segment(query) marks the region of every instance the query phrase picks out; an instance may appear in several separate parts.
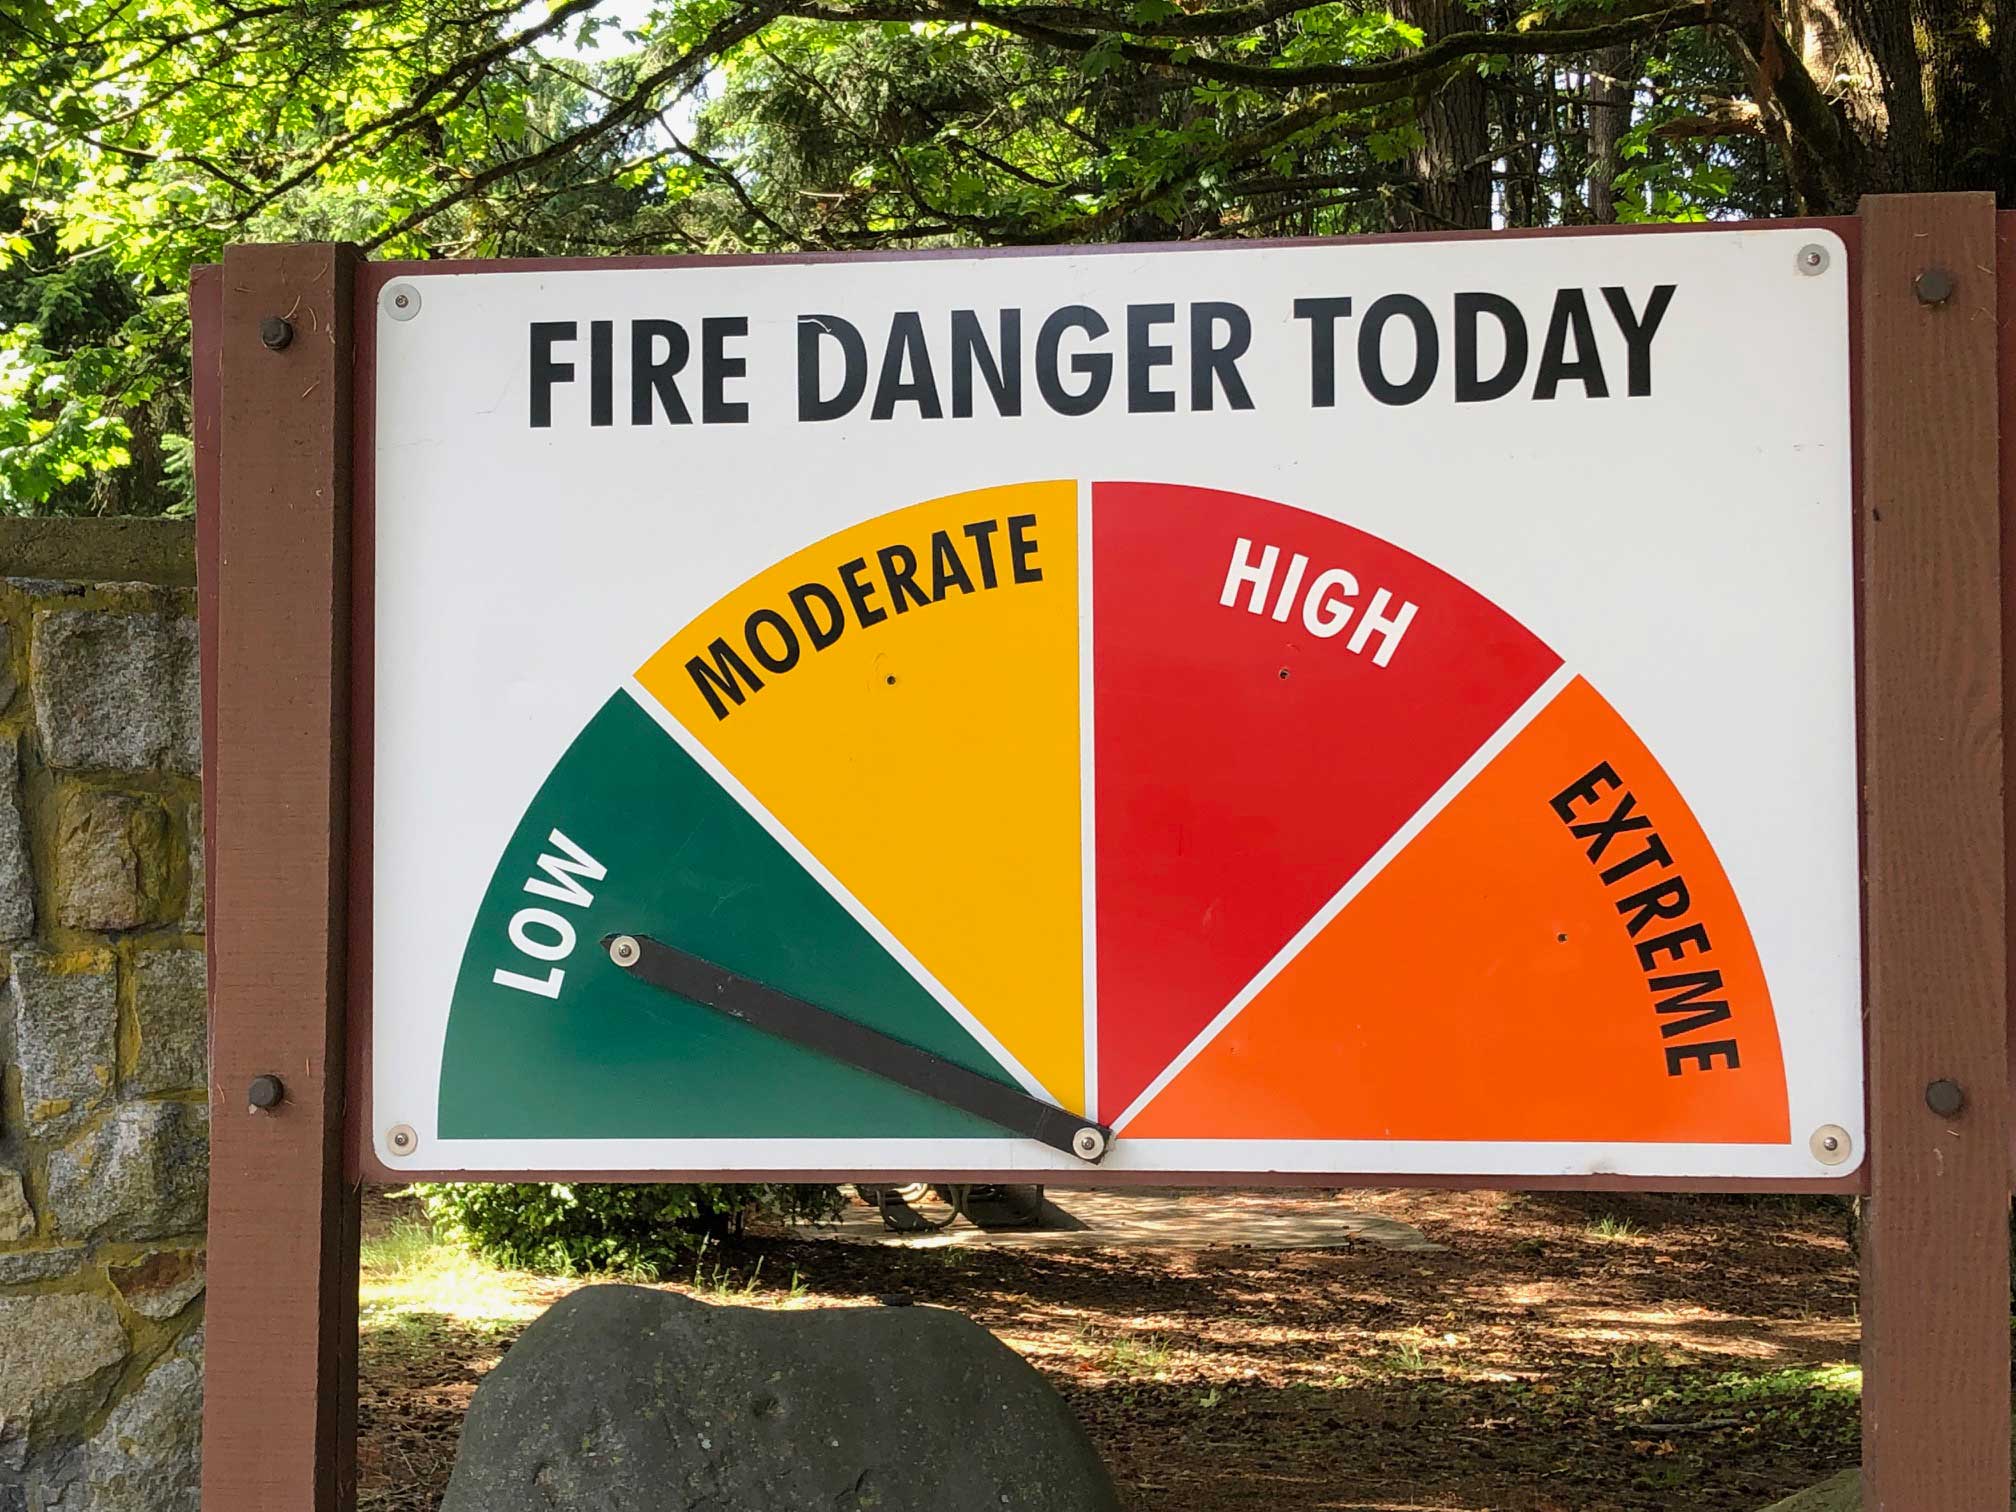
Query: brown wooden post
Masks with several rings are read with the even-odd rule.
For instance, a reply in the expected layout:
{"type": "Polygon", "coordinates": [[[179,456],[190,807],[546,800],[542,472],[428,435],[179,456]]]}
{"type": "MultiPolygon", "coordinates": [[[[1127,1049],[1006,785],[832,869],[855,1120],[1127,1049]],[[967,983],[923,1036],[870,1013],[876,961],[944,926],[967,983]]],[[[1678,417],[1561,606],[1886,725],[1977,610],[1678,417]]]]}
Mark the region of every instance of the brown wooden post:
{"type": "Polygon", "coordinates": [[[1992,195],[1873,196],[1862,205],[1859,338],[1862,681],[1869,1116],[1868,1197],[1862,1243],[1864,1503],[1869,1512],[1990,1512],[2010,1506],[2008,1081],[2006,1075],[1998,455],[1996,242],[1992,195]]]}
{"type": "Polygon", "coordinates": [[[358,1193],[341,1179],[344,1037],[349,583],[354,249],[329,244],[229,248],[223,265],[219,404],[222,440],[215,524],[216,570],[202,583],[214,611],[214,706],[205,794],[214,906],[210,934],[212,1159],[203,1490],[204,1512],[344,1512],[354,1501],[358,1193]],[[251,1110],[249,1088],[262,1075],[280,1079],[285,1100],[269,1111],[251,1110]]]}
{"type": "MultiPolygon", "coordinates": [[[[2003,605],[2002,634],[2005,897],[2016,896],[2016,732],[2009,727],[2016,714],[2016,211],[1996,212],[1998,307],[2000,497],[2003,522],[2001,552],[2003,605]]],[[[2011,980],[2006,1025],[2007,1066],[2012,1097],[2010,1123],[2012,1188],[2016,1188],[2016,979],[2011,980]]],[[[2005,907],[2005,946],[2009,960],[2016,960],[2016,920],[2005,907]]]]}

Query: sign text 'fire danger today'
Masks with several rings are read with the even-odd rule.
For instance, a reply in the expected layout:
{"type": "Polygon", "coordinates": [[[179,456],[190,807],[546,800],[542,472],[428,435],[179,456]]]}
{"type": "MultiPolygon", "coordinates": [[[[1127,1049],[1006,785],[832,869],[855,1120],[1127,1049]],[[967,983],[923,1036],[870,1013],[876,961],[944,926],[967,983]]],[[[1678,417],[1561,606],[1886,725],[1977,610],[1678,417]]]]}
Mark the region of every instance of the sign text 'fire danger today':
{"type": "MultiPolygon", "coordinates": [[[[1381,405],[1413,405],[1445,381],[1457,403],[1554,399],[1566,392],[1593,398],[1654,396],[1656,339],[1676,298],[1678,285],[1561,287],[1548,300],[1525,302],[1488,290],[1463,290],[1435,303],[1411,293],[1293,295],[1287,301],[1288,319],[1258,322],[1248,305],[1224,300],[1130,303],[1114,310],[1073,303],[1046,310],[954,308],[937,314],[899,308],[873,329],[833,313],[799,313],[795,322],[795,420],[812,424],[865,413],[871,420],[1015,417],[1037,410],[1077,417],[1108,409],[1138,414],[1256,408],[1247,368],[1285,359],[1307,375],[1301,398],[1312,408],[1335,407],[1341,387],[1354,383],[1381,405]],[[1292,350],[1262,351],[1260,333],[1292,350]]],[[[753,418],[749,316],[711,313],[695,321],[646,314],[630,319],[542,319],[528,324],[530,426],[744,424],[753,418]]]]}

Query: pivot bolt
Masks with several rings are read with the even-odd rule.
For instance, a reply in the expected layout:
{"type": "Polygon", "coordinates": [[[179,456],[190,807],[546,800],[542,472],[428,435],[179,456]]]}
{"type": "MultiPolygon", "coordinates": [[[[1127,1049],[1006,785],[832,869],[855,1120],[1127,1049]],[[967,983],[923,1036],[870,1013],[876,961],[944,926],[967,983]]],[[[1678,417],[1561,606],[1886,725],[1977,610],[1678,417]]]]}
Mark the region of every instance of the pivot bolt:
{"type": "Polygon", "coordinates": [[[641,949],[636,939],[627,935],[617,935],[610,940],[608,949],[612,961],[620,967],[627,968],[635,965],[641,956],[641,949]]]}
{"type": "Polygon", "coordinates": [[[1107,1150],[1107,1136],[1096,1127],[1086,1126],[1076,1131],[1072,1140],[1072,1150],[1079,1158],[1091,1162],[1099,1160],[1107,1150]]]}

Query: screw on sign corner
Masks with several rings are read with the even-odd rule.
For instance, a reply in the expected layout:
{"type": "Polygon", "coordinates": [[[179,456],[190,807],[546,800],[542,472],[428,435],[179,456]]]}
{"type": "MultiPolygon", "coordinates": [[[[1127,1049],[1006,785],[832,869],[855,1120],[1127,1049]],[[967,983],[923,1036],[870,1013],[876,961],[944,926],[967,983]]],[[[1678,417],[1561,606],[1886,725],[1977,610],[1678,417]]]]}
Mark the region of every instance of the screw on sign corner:
{"type": "Polygon", "coordinates": [[[384,311],[393,321],[404,322],[413,320],[420,313],[421,299],[419,291],[413,284],[399,283],[388,286],[384,295],[384,311]]]}
{"type": "Polygon", "coordinates": [[[1815,1159],[1823,1165],[1836,1166],[1843,1164],[1849,1159],[1853,1149],[1852,1139],[1841,1125],[1827,1124],[1816,1129],[1810,1138],[1809,1146],[1815,1159]]]}

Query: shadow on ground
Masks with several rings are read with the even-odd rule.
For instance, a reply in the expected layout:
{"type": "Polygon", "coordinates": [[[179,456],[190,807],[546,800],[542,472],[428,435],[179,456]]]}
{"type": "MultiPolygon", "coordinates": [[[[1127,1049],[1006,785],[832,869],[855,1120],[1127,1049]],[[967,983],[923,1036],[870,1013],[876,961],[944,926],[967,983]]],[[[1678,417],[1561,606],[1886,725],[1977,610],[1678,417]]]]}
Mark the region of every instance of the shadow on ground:
{"type": "MultiPolygon", "coordinates": [[[[1373,1207],[1447,1247],[1440,1253],[1397,1252],[1369,1244],[1309,1251],[1242,1249],[1232,1220],[1223,1245],[1199,1249],[888,1248],[789,1234],[751,1238],[670,1284],[715,1302],[776,1307],[876,1306],[892,1295],[964,1311],[1013,1345],[1054,1383],[1086,1423],[1134,1512],[1752,1512],[1857,1460],[1854,1271],[1837,1205],[1816,1200],[1721,1203],[1671,1197],[1547,1197],[1449,1193],[1305,1194],[1303,1201],[1373,1207]]],[[[366,1325],[362,1339],[361,1480],[364,1512],[432,1512],[445,1485],[462,1414],[476,1384],[533,1315],[575,1283],[484,1271],[413,1236],[408,1217],[396,1264],[366,1262],[366,1325]]],[[[381,1203],[377,1228],[403,1221],[381,1203]]]]}

